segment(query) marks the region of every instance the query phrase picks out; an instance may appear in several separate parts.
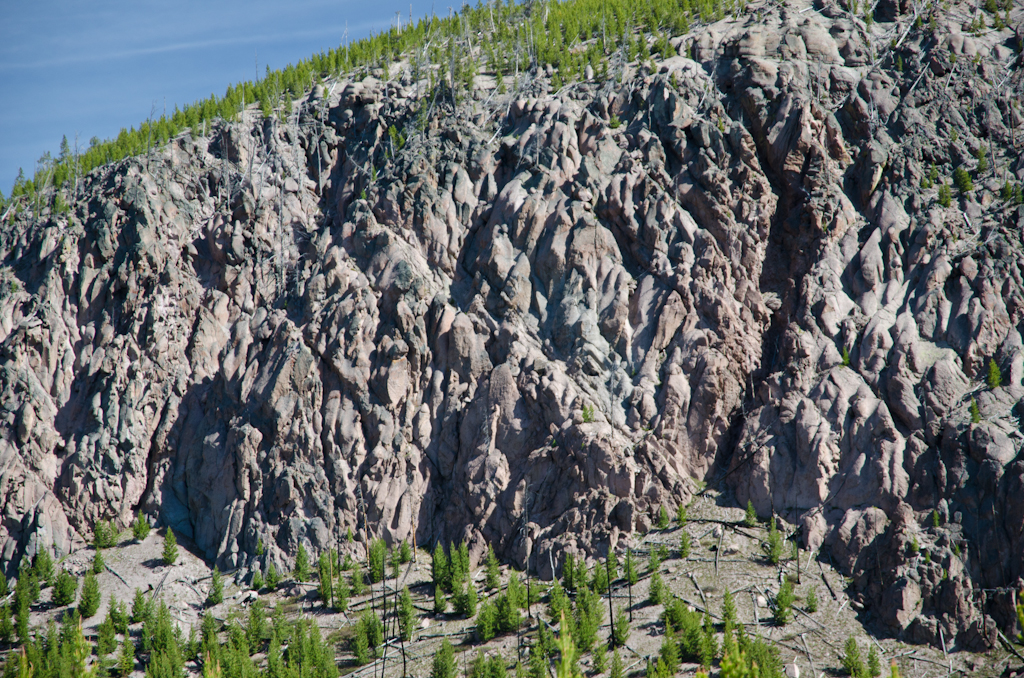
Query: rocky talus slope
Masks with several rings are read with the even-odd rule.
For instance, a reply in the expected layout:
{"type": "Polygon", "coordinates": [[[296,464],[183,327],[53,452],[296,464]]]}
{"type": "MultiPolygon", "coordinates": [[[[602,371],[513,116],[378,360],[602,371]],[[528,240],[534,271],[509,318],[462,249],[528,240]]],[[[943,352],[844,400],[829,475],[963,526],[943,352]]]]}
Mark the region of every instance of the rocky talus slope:
{"type": "Polygon", "coordinates": [[[509,562],[549,578],[569,551],[602,557],[626,533],[647,530],[661,506],[672,512],[708,482],[797,528],[801,542],[841,568],[877,629],[914,641],[984,648],[1017,625],[1010,592],[1024,583],[1024,461],[1019,461],[1024,411],[1024,209],[1001,193],[1024,180],[1019,4],[1009,12],[1011,28],[968,31],[978,11],[965,3],[935,7],[881,0],[870,16],[833,3],[761,3],[672,39],[679,56],[609,66],[609,77],[552,88],[553,73],[542,66],[507,80],[508,94],[485,72],[472,92],[444,93],[408,61],[317,87],[284,122],[250,109],[240,120],[90,173],[68,216],[10,212],[0,231],[0,548],[7,572],[42,546],[69,553],[105,518],[126,526],[137,509],[170,526],[223,568],[254,568],[258,542],[280,568],[301,545],[318,554],[353,532],[426,544],[466,539],[476,561],[490,544],[509,562]],[[975,185],[942,207],[938,187],[965,168],[975,185]],[[989,387],[990,362],[1002,384],[989,387]]]}

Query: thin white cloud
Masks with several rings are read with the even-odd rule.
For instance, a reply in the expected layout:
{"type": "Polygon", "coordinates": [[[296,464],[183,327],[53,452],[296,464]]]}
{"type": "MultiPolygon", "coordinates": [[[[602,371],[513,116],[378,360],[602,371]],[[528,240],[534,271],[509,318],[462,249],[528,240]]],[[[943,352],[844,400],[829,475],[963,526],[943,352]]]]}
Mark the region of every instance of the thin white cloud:
{"type": "MultiPolygon", "coordinates": [[[[109,61],[151,55],[233,45],[278,43],[296,39],[321,37],[328,35],[334,36],[334,45],[341,44],[346,28],[345,24],[341,24],[312,30],[233,37],[172,43],[104,53],[92,51],[86,54],[72,55],[23,63],[0,63],[0,71],[20,71],[94,62],[109,61]]],[[[390,27],[390,23],[383,21],[371,21],[347,26],[349,35],[361,35],[372,30],[379,30],[390,27]]]]}

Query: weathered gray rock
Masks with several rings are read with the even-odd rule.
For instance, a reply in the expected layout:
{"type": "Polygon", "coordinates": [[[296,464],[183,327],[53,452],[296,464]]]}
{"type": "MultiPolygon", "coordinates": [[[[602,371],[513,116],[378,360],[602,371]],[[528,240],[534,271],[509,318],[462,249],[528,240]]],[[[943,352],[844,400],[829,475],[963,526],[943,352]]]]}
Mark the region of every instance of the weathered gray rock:
{"type": "Polygon", "coordinates": [[[827,549],[887,631],[921,643],[944,637],[966,647],[991,643],[996,622],[1011,631],[1017,619],[1006,599],[976,599],[971,590],[1014,586],[1024,564],[1020,414],[1024,397],[1024,276],[1019,209],[1005,203],[985,175],[960,205],[942,208],[928,178],[934,165],[940,182],[986,147],[992,164],[1020,173],[1014,136],[1021,121],[1007,91],[994,89],[998,34],[967,38],[940,21],[941,51],[896,2],[882,2],[873,28],[834,6],[796,10],[778,4],[702,26],[698,35],[671,43],[687,55],[625,69],[624,77],[546,94],[552,72],[524,73],[520,91],[443,103],[419,126],[422,91],[411,74],[339,82],[311,93],[287,125],[248,112],[204,138],[181,136],[151,158],[102,167],[89,176],[69,218],[21,211],[0,227],[0,510],[0,561],[9,570],[41,547],[67,553],[104,518],[125,526],[139,509],[171,527],[221,567],[287,566],[300,543],[315,553],[341,544],[350,529],[362,539],[468,542],[475,559],[492,543],[503,557],[544,577],[555,575],[566,552],[600,556],[690,498],[698,479],[799,527],[806,546],[827,549]],[[952,63],[947,52],[978,57],[981,78],[952,63]],[[991,359],[1002,369],[1003,385],[990,389],[984,382],[991,359]],[[913,540],[928,541],[935,565],[910,554],[913,540]],[[403,128],[408,143],[395,149],[387,130],[403,128]],[[895,47],[878,36],[889,29],[905,38],[895,47]]]}

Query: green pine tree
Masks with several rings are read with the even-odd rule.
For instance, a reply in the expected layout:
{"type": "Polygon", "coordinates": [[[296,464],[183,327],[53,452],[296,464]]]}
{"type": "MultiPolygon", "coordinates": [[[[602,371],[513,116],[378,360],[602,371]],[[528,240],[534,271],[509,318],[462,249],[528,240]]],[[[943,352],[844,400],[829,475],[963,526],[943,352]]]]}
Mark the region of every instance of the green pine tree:
{"type": "Polygon", "coordinates": [[[148,604],[142,591],[137,587],[134,592],[134,596],[132,604],[131,615],[130,619],[132,623],[138,623],[142,621],[146,615],[146,612],[148,604]]]}
{"type": "Polygon", "coordinates": [[[371,542],[368,556],[368,570],[371,584],[383,581],[384,580],[387,555],[387,548],[385,542],[381,539],[376,539],[371,542]]]}
{"type": "Polygon", "coordinates": [[[277,587],[281,580],[281,576],[277,571],[273,563],[270,563],[267,568],[266,583],[267,588],[271,590],[276,590],[277,587]]]}
{"type": "Polygon", "coordinates": [[[119,676],[126,677],[130,675],[135,669],[135,647],[133,642],[130,637],[126,635],[122,643],[121,650],[115,666],[115,671],[119,676]]]}
{"type": "Polygon", "coordinates": [[[299,543],[293,571],[293,575],[296,581],[303,582],[307,581],[310,573],[309,570],[310,567],[309,558],[303,544],[299,543]]]}
{"type": "Polygon", "coordinates": [[[669,515],[667,509],[662,505],[659,510],[657,521],[657,526],[659,530],[664,530],[668,528],[670,523],[669,515]]]}
{"type": "Polygon", "coordinates": [[[335,587],[335,608],[340,611],[347,611],[349,604],[349,598],[351,594],[348,578],[339,570],[337,585],[335,587]]]}
{"type": "Polygon", "coordinates": [[[627,549],[626,555],[624,561],[624,575],[630,585],[636,585],[639,580],[639,574],[634,557],[633,556],[630,549],[627,549]]]}
{"type": "Polygon", "coordinates": [[[352,584],[352,595],[357,597],[363,595],[366,589],[365,576],[361,568],[357,568],[353,573],[351,578],[352,584]]]}
{"type": "Polygon", "coordinates": [[[10,606],[7,602],[0,606],[0,643],[9,643],[13,638],[15,633],[15,629],[10,606]]]}
{"type": "Polygon", "coordinates": [[[777,626],[782,626],[786,624],[790,621],[792,615],[791,608],[795,598],[791,581],[788,577],[784,578],[777,596],[773,617],[774,621],[777,626]]]}
{"type": "Polygon", "coordinates": [[[593,669],[595,673],[604,673],[607,668],[607,664],[606,645],[602,643],[598,643],[594,648],[592,652],[593,662],[593,669]]]}
{"type": "Polygon", "coordinates": [[[434,657],[430,674],[430,678],[456,678],[457,674],[457,666],[455,660],[454,649],[446,638],[442,643],[441,647],[434,657]]]}
{"type": "Polygon", "coordinates": [[[500,584],[500,570],[498,561],[492,546],[488,544],[488,552],[485,560],[486,576],[486,584],[489,589],[494,590],[499,588],[500,584]]]}
{"type": "Polygon", "coordinates": [[[869,676],[872,678],[880,677],[882,672],[880,658],[874,646],[872,645],[869,650],[867,671],[869,676]]]}
{"type": "Polygon", "coordinates": [[[951,188],[946,183],[939,186],[937,198],[940,205],[945,208],[950,208],[952,196],[951,188]]]}
{"type": "Polygon", "coordinates": [[[402,640],[406,642],[411,641],[415,622],[415,610],[408,587],[404,587],[399,600],[399,625],[402,640]]]}
{"type": "Polygon", "coordinates": [[[42,583],[47,583],[52,581],[54,574],[54,565],[53,560],[49,552],[45,549],[41,549],[36,555],[33,562],[33,571],[37,580],[42,583]]]}
{"type": "Polygon", "coordinates": [[[220,604],[223,600],[223,583],[221,574],[215,565],[212,575],[211,583],[206,602],[206,607],[211,607],[220,604]]]}
{"type": "Polygon", "coordinates": [[[780,561],[782,556],[784,541],[781,534],[778,530],[776,524],[776,519],[772,517],[770,525],[767,545],[769,562],[773,565],[777,565],[780,561]]]}
{"type": "Polygon", "coordinates": [[[808,612],[813,613],[817,612],[818,608],[818,600],[816,594],[816,589],[812,587],[809,592],[807,596],[805,605],[808,612]]]}
{"type": "Polygon", "coordinates": [[[166,531],[163,552],[163,560],[166,565],[170,566],[176,563],[178,556],[177,541],[172,528],[168,527],[166,531]]]}
{"type": "Polygon", "coordinates": [[[863,678],[865,672],[865,668],[860,649],[854,637],[850,636],[844,644],[844,650],[840,659],[843,667],[848,674],[854,678],[863,678]]]}
{"type": "Polygon", "coordinates": [[[358,665],[364,665],[370,661],[369,643],[367,635],[367,630],[364,624],[360,623],[356,625],[353,636],[352,645],[353,653],[355,656],[355,660],[358,665]]]}
{"type": "Polygon", "coordinates": [[[610,671],[609,678],[624,678],[624,667],[623,662],[617,648],[613,652],[610,671]]]}
{"type": "Polygon", "coordinates": [[[97,653],[101,658],[115,651],[117,647],[116,629],[109,613],[104,620],[97,628],[98,637],[97,638],[97,653]]]}
{"type": "Polygon", "coordinates": [[[443,547],[439,541],[435,546],[432,559],[432,579],[435,586],[444,589],[450,582],[450,568],[448,559],[443,547]]]}
{"type": "Polygon", "coordinates": [[[665,600],[665,594],[663,581],[659,570],[655,569],[652,573],[650,580],[648,598],[651,604],[656,605],[662,604],[665,600]]]}
{"type": "Polygon", "coordinates": [[[748,500],[744,522],[745,527],[755,527],[757,523],[757,514],[751,500],[748,500]]]}
{"type": "Polygon", "coordinates": [[[52,601],[55,606],[62,607],[68,605],[74,602],[78,587],[78,582],[76,577],[66,570],[62,569],[57,575],[52,596],[52,601]]]}
{"type": "Polygon", "coordinates": [[[435,583],[434,588],[434,614],[442,614],[446,611],[448,603],[447,599],[441,586],[435,583]]]}
{"type": "Polygon", "coordinates": [[[958,189],[961,194],[965,194],[974,190],[973,183],[967,171],[963,167],[959,167],[954,170],[953,178],[954,184],[958,189]]]}
{"type": "Polygon", "coordinates": [[[1000,387],[1002,384],[1002,375],[999,367],[994,358],[990,358],[988,365],[987,382],[989,389],[994,389],[1000,387]]]}
{"type": "Polygon", "coordinates": [[[630,625],[628,616],[621,608],[615,616],[612,634],[613,645],[617,647],[626,645],[630,634],[630,625]]]}
{"type": "Polygon", "coordinates": [[[79,613],[82,618],[90,618],[96,614],[100,604],[100,594],[99,585],[97,580],[95,574],[90,571],[85,575],[81,597],[78,607],[79,613]]]}
{"type": "Polygon", "coordinates": [[[971,421],[971,423],[976,424],[981,422],[981,413],[976,400],[972,398],[969,410],[971,421]]]}
{"type": "Polygon", "coordinates": [[[142,515],[141,510],[139,510],[132,524],[132,531],[134,539],[139,542],[143,541],[148,535],[150,531],[150,525],[147,518],[142,515]]]}

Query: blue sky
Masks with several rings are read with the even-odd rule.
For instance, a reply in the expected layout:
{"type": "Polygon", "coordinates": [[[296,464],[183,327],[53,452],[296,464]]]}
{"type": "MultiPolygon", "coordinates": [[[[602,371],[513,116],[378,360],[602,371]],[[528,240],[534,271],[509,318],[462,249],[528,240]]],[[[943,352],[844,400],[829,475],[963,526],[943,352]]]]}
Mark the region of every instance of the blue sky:
{"type": "Polygon", "coordinates": [[[21,166],[30,177],[40,156],[47,150],[56,156],[63,134],[73,147],[76,133],[82,147],[94,136],[104,139],[164,111],[211,95],[222,95],[229,84],[264,74],[266,66],[276,69],[342,43],[345,32],[352,40],[389,27],[400,9],[405,24],[411,11],[415,20],[433,11],[447,15],[449,2],[442,6],[423,0],[334,1],[312,0],[273,2],[266,0],[179,0],[175,2],[108,0],[32,0],[5,3],[4,20],[0,24],[0,189],[7,196],[21,166]]]}

